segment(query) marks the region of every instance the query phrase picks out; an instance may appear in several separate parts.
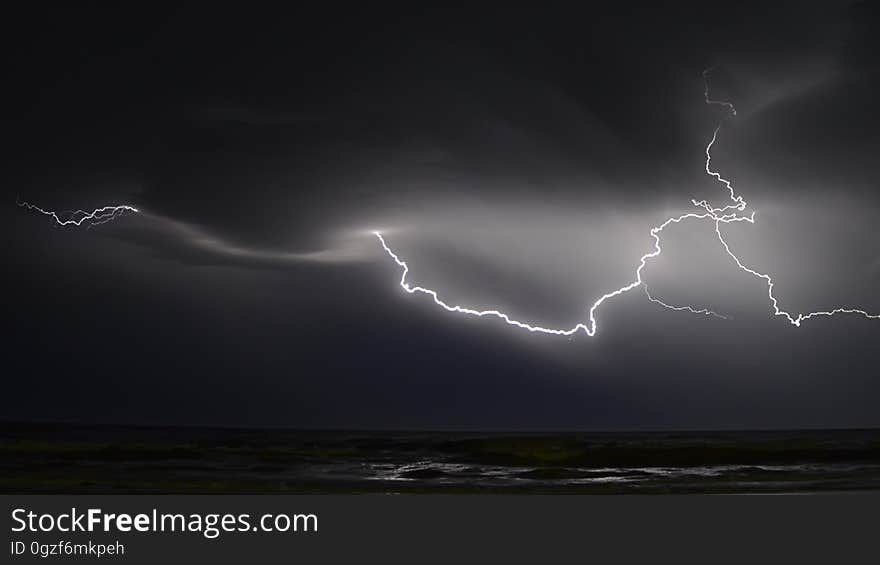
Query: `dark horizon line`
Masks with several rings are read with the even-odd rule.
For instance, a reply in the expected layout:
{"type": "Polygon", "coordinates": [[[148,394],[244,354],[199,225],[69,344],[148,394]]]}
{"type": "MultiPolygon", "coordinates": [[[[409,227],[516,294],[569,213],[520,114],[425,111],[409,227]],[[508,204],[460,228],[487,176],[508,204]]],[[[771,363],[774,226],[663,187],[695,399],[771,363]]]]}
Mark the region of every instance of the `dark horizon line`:
{"type": "Polygon", "coordinates": [[[742,428],[659,428],[653,429],[631,428],[612,428],[523,429],[477,428],[377,428],[313,427],[251,426],[181,424],[137,424],[89,423],[70,421],[46,421],[4,420],[0,419],[0,430],[13,426],[34,427],[72,426],[83,428],[104,428],[150,430],[182,429],[196,431],[265,431],[288,432],[333,433],[362,433],[377,434],[381,433],[414,434],[426,433],[443,434],[489,434],[568,435],[589,433],[604,434],[633,434],[637,433],[650,434],[679,433],[705,434],[722,433],[839,432],[880,432],[880,426],[870,427],[838,427],[742,428]]]}

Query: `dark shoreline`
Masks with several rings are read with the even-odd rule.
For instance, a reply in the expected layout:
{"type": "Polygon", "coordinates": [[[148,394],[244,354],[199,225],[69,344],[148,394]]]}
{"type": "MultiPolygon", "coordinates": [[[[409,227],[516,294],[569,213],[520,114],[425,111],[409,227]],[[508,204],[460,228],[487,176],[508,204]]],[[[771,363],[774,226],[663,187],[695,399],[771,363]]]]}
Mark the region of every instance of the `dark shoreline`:
{"type": "Polygon", "coordinates": [[[0,492],[93,493],[293,492],[298,493],[649,493],[809,493],[880,489],[880,430],[565,432],[310,431],[302,430],[79,425],[0,422],[0,492]]]}

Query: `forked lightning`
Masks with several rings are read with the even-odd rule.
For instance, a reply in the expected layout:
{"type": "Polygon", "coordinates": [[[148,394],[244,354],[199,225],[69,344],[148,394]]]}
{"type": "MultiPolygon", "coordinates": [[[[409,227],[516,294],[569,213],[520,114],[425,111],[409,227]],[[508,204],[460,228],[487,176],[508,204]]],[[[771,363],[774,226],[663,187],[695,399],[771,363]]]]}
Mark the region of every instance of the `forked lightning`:
{"type": "Polygon", "coordinates": [[[134,207],[126,205],[115,205],[98,208],[90,212],[82,210],[67,211],[57,212],[45,210],[35,205],[25,202],[17,201],[18,205],[29,210],[38,212],[44,215],[52,217],[59,226],[81,226],[87,221],[89,227],[106,223],[117,218],[126,212],[132,212],[136,213],[140,210],[134,207]]]}
{"type": "MultiPolygon", "coordinates": [[[[437,305],[448,311],[482,317],[500,318],[508,324],[533,332],[567,336],[583,331],[589,336],[594,336],[598,328],[596,314],[599,307],[608,300],[628,292],[641,285],[649,301],[671,310],[728,318],[707,308],[671,305],[651,295],[642,276],[643,271],[648,261],[660,255],[662,251],[660,233],[671,224],[677,224],[685,220],[706,220],[715,222],[715,232],[726,253],[731,257],[740,269],[751,275],[766,280],[769,300],[775,315],[784,317],[793,325],[799,327],[802,321],[815,317],[847,313],[860,315],[872,319],[880,319],[880,314],[872,314],[859,308],[838,307],[828,311],[811,312],[795,316],[781,309],[773,292],[774,284],[772,277],[759,272],[743,264],[722,236],[721,225],[736,222],[755,223],[755,213],[743,214],[748,205],[745,199],[736,193],[732,183],[711,168],[711,151],[717,139],[725,117],[721,117],[705,149],[705,173],[727,188],[730,203],[720,207],[714,207],[706,200],[692,200],[693,205],[705,211],[700,213],[689,213],[673,217],[650,229],[650,234],[654,241],[652,250],[641,257],[632,281],[599,297],[589,308],[587,320],[569,328],[550,328],[534,325],[511,318],[508,314],[495,309],[480,310],[449,304],[440,298],[435,290],[419,286],[414,286],[407,282],[409,267],[391,248],[380,232],[374,232],[384,250],[401,269],[400,286],[410,294],[420,293],[430,296],[437,305]]],[[[718,105],[725,109],[730,116],[736,116],[736,109],[731,102],[712,100],[709,95],[709,69],[703,72],[704,86],[704,97],[706,105],[718,105]]]]}
{"type": "MultiPolygon", "coordinates": [[[[426,287],[413,285],[408,282],[409,266],[394,252],[381,232],[373,232],[382,248],[401,270],[399,285],[410,294],[424,294],[430,296],[435,304],[448,311],[474,316],[499,318],[508,324],[531,332],[565,336],[571,336],[581,331],[593,337],[599,328],[596,315],[600,306],[607,301],[641,286],[647,298],[653,303],[673,311],[682,311],[725,319],[729,317],[705,307],[671,305],[651,294],[643,277],[643,272],[649,261],[661,255],[661,234],[668,226],[688,220],[709,221],[714,222],[715,233],[725,252],[741,270],[766,282],[768,298],[774,314],[785,318],[793,325],[799,327],[803,321],[814,317],[831,316],[838,314],[855,314],[872,319],[880,319],[880,314],[872,314],[862,309],[847,307],[837,307],[831,310],[810,312],[794,315],[780,308],[778,299],[774,294],[774,282],[771,276],[760,272],[744,264],[732,250],[722,234],[721,225],[739,222],[755,223],[755,212],[744,213],[748,205],[744,198],[736,193],[732,183],[711,167],[711,153],[726,116],[737,116],[733,103],[711,99],[709,89],[709,70],[703,72],[704,86],[704,100],[707,105],[716,105],[726,110],[726,115],[719,120],[705,149],[705,173],[726,188],[729,203],[716,208],[706,200],[692,199],[692,204],[700,210],[669,218],[648,231],[653,241],[652,248],[639,259],[633,278],[621,287],[603,294],[588,308],[586,320],[568,328],[552,328],[535,325],[515,319],[497,309],[478,309],[450,304],[439,297],[438,292],[426,287]]],[[[27,202],[17,202],[20,206],[53,218],[58,226],[96,226],[116,219],[126,212],[138,212],[137,208],[126,205],[103,206],[89,212],[82,210],[60,212],[48,211],[27,202]]]]}

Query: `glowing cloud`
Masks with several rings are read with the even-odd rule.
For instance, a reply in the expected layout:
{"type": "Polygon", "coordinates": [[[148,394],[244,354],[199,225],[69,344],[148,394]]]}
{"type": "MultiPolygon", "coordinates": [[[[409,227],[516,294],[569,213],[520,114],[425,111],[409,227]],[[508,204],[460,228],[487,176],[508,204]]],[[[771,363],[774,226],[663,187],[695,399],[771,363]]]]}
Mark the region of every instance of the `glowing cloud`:
{"type": "MultiPolygon", "coordinates": [[[[651,249],[640,257],[632,279],[621,286],[600,296],[587,310],[586,320],[568,328],[548,328],[517,320],[497,309],[477,309],[449,303],[440,298],[438,292],[427,287],[411,285],[407,280],[410,266],[394,252],[381,232],[373,232],[385,253],[402,269],[399,284],[409,294],[424,294],[430,296],[435,304],[447,311],[473,316],[498,318],[510,325],[536,333],[570,336],[582,331],[589,336],[594,336],[598,330],[597,311],[605,302],[641,286],[649,301],[672,311],[680,311],[726,319],[725,315],[717,313],[707,308],[688,305],[678,306],[669,304],[651,294],[643,277],[643,272],[649,261],[662,253],[661,234],[668,226],[690,220],[714,222],[715,232],[724,250],[733,260],[740,270],[766,281],[769,301],[775,316],[785,317],[792,325],[799,327],[803,321],[811,318],[839,314],[856,314],[872,319],[880,319],[880,314],[872,314],[859,308],[843,307],[794,315],[780,308],[778,300],[773,291],[774,283],[771,276],[757,271],[745,265],[732,250],[722,234],[721,225],[738,222],[755,223],[755,212],[744,214],[748,205],[745,199],[736,193],[732,183],[711,168],[711,151],[718,138],[725,116],[717,124],[705,149],[705,173],[726,188],[729,203],[716,208],[706,200],[691,200],[692,204],[701,210],[669,218],[648,231],[653,241],[651,249]]],[[[235,246],[203,234],[197,230],[181,224],[178,231],[207,250],[228,255],[278,261],[285,260],[339,260],[339,256],[327,253],[299,254],[269,252],[235,246]]],[[[139,213],[137,208],[126,205],[105,206],[88,212],[83,210],[56,212],[47,210],[26,202],[17,202],[19,206],[53,218],[57,225],[63,227],[100,225],[117,219],[127,212],[139,213]]],[[[703,72],[705,104],[721,106],[729,117],[736,116],[736,109],[731,102],[712,100],[709,95],[709,70],[703,72]]]]}
{"type": "MultiPolygon", "coordinates": [[[[547,328],[512,319],[508,314],[495,309],[480,310],[447,303],[439,297],[437,291],[421,286],[414,286],[407,282],[409,267],[391,248],[380,232],[374,232],[384,250],[402,270],[399,285],[410,294],[420,293],[430,296],[437,305],[450,312],[480,317],[493,317],[501,319],[507,324],[536,333],[570,336],[582,330],[589,336],[594,336],[598,328],[596,312],[604,302],[628,292],[641,285],[650,301],[667,309],[723,318],[727,317],[706,308],[671,305],[651,295],[643,278],[642,273],[648,261],[660,255],[662,251],[660,233],[671,224],[677,224],[685,220],[706,220],[715,222],[715,232],[726,253],[732,258],[740,269],[767,282],[769,299],[776,316],[783,316],[793,325],[799,327],[802,321],[814,317],[847,313],[860,315],[873,319],[880,319],[880,315],[871,314],[858,308],[839,307],[828,311],[817,311],[795,316],[779,308],[778,301],[773,292],[774,283],[771,277],[744,265],[731,249],[721,233],[721,224],[736,222],[754,223],[754,211],[747,215],[740,214],[747,208],[747,202],[737,194],[731,182],[711,169],[711,150],[716,141],[723,122],[723,117],[716,126],[705,150],[705,173],[727,188],[730,203],[720,207],[714,207],[706,200],[692,200],[693,205],[705,211],[700,213],[689,213],[668,219],[659,225],[651,228],[649,232],[654,241],[652,250],[641,256],[632,281],[599,297],[589,308],[586,321],[569,328],[547,328]]],[[[730,116],[736,116],[736,109],[731,102],[712,100],[709,96],[709,76],[711,68],[703,72],[704,86],[704,97],[706,105],[718,105],[726,109],[730,116]]]]}

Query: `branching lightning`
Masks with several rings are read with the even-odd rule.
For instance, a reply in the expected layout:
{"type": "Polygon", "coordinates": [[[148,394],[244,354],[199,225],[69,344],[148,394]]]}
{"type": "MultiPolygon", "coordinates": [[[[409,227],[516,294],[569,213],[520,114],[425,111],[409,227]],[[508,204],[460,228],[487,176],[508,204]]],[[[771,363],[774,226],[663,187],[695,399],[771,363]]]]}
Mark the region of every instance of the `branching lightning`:
{"type": "Polygon", "coordinates": [[[677,306],[671,305],[661,300],[656,298],[650,294],[647,283],[643,283],[642,287],[649,300],[668,309],[676,311],[686,311],[694,314],[698,314],[715,317],[721,319],[729,319],[732,318],[728,315],[721,314],[707,308],[696,308],[689,306],[677,306]]]}
{"type": "MultiPolygon", "coordinates": [[[[581,331],[592,337],[597,331],[596,311],[605,301],[628,292],[643,284],[642,273],[649,260],[661,255],[660,234],[667,226],[691,219],[712,219],[725,223],[744,221],[752,221],[752,217],[741,217],[731,214],[720,216],[712,212],[704,213],[689,213],[668,219],[658,226],[651,228],[650,234],[654,240],[653,250],[641,256],[633,281],[615,290],[606,293],[593,303],[588,312],[588,321],[579,323],[570,328],[547,328],[512,319],[509,315],[494,309],[486,310],[477,310],[457,305],[451,305],[440,299],[436,291],[423,287],[410,285],[406,280],[410,268],[389,246],[380,232],[374,232],[384,250],[397,264],[402,270],[400,285],[406,292],[427,294],[432,297],[435,303],[448,311],[483,317],[497,317],[509,324],[533,332],[569,336],[581,331]]],[[[679,307],[669,305],[645,293],[652,302],[672,310],[685,310],[696,313],[711,314],[721,318],[722,316],[706,309],[697,309],[689,306],[679,307]]]]}
{"type": "MultiPolygon", "coordinates": [[[[567,336],[583,331],[589,336],[594,336],[598,328],[596,312],[604,302],[642,286],[646,296],[653,303],[674,311],[682,311],[725,319],[729,317],[705,308],[671,305],[651,295],[643,278],[643,271],[650,260],[655,258],[662,253],[660,234],[667,226],[687,220],[706,220],[714,222],[716,236],[726,252],[740,269],[753,276],[766,280],[769,300],[775,316],[782,316],[797,328],[805,320],[815,317],[843,314],[856,314],[872,319],[880,319],[880,314],[871,314],[864,310],[839,306],[829,311],[811,312],[795,316],[781,309],[773,292],[774,282],[770,275],[758,272],[742,263],[722,235],[721,225],[737,222],[755,223],[755,212],[743,214],[747,207],[746,200],[735,192],[732,182],[711,168],[711,151],[717,139],[725,117],[721,117],[705,149],[705,173],[727,188],[729,203],[720,207],[714,207],[706,200],[692,199],[692,204],[705,212],[692,212],[669,218],[659,225],[651,228],[649,232],[654,241],[652,250],[641,256],[631,281],[617,289],[604,294],[591,305],[587,313],[587,320],[569,328],[550,328],[534,325],[511,318],[508,314],[495,309],[480,310],[447,303],[439,297],[437,291],[424,287],[411,285],[407,280],[410,268],[390,247],[380,231],[374,232],[384,250],[401,269],[400,286],[410,294],[420,293],[430,296],[437,305],[450,312],[480,317],[498,317],[508,324],[531,332],[567,336]]],[[[709,93],[709,76],[711,68],[703,72],[705,104],[722,106],[729,116],[736,116],[736,110],[732,102],[712,100],[709,93]]]]}
{"type": "MultiPolygon", "coordinates": [[[[508,324],[531,332],[565,336],[571,336],[581,331],[592,337],[598,331],[597,311],[605,302],[641,286],[649,301],[666,309],[725,319],[730,317],[704,307],[671,305],[651,294],[642,274],[648,262],[662,254],[661,233],[670,225],[692,220],[713,222],[716,235],[724,250],[740,270],[765,281],[767,285],[767,294],[774,316],[781,316],[798,328],[806,319],[839,314],[855,314],[872,319],[880,319],[880,314],[872,314],[864,310],[850,307],[837,307],[831,310],[810,312],[794,315],[780,308],[778,299],[774,294],[774,282],[771,276],[760,272],[744,264],[732,250],[722,234],[721,224],[744,222],[755,224],[755,212],[745,213],[748,204],[744,198],[737,194],[732,183],[711,167],[712,150],[726,117],[736,116],[736,109],[731,102],[710,99],[709,69],[703,72],[705,104],[722,107],[726,115],[719,120],[705,149],[705,173],[727,189],[728,204],[716,208],[706,200],[690,200],[699,211],[671,217],[648,231],[653,241],[651,249],[640,257],[631,280],[622,286],[600,296],[588,309],[586,319],[569,328],[552,328],[535,325],[515,319],[497,309],[477,309],[449,303],[440,298],[438,292],[426,287],[413,285],[408,282],[409,266],[392,250],[381,232],[374,232],[382,248],[401,270],[399,284],[407,293],[428,295],[439,306],[447,311],[474,316],[499,318],[508,324]]],[[[139,213],[139,209],[128,205],[114,205],[97,208],[91,211],[79,210],[54,212],[26,202],[17,201],[20,207],[51,217],[58,227],[85,226],[89,228],[115,220],[127,212],[139,213]]]]}
{"type": "Polygon", "coordinates": [[[88,221],[88,227],[104,224],[118,218],[126,212],[140,212],[137,208],[126,205],[114,205],[101,207],[89,212],[83,210],[65,211],[58,212],[46,210],[38,206],[25,202],[17,201],[18,206],[52,217],[55,221],[57,225],[64,227],[69,226],[81,226],[88,221]]]}

